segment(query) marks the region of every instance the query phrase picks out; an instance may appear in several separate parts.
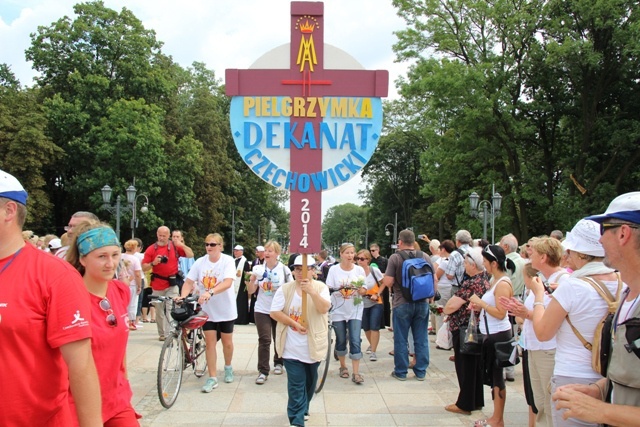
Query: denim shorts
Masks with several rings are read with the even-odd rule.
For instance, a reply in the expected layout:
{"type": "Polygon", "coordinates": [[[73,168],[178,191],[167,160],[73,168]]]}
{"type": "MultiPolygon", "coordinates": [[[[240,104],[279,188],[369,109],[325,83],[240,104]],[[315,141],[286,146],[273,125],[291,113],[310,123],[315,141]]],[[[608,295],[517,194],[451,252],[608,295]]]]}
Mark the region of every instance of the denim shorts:
{"type": "Polygon", "coordinates": [[[365,307],[363,311],[362,324],[362,329],[365,331],[371,331],[369,330],[379,331],[381,326],[382,318],[384,311],[383,304],[376,304],[371,307],[365,307]]]}

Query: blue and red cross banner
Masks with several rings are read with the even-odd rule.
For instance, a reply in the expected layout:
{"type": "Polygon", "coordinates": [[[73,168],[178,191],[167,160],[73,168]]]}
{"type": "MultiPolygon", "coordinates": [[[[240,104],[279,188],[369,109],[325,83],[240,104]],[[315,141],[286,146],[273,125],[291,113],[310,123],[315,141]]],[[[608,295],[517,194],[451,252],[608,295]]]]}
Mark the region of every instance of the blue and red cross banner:
{"type": "Polygon", "coordinates": [[[291,37],[287,55],[278,57],[278,48],[267,54],[248,70],[227,69],[225,78],[226,94],[232,97],[230,115],[231,129],[235,144],[241,156],[250,169],[262,179],[275,187],[290,191],[290,252],[313,253],[321,250],[321,192],[343,185],[359,172],[371,158],[381,135],[383,114],[381,98],[388,95],[388,70],[365,71],[356,61],[340,49],[324,44],[324,4],[320,2],[291,2],[291,37]]]}

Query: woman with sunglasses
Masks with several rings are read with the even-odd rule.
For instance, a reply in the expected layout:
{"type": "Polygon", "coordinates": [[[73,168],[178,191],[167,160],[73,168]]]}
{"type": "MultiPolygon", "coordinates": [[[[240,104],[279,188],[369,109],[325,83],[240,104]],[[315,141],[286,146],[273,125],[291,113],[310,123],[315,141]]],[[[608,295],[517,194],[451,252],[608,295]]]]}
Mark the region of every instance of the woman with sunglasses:
{"type": "MultiPolygon", "coordinates": [[[[121,256],[120,242],[111,227],[94,220],[87,219],[74,228],[74,238],[67,253],[67,259],[81,274],[91,300],[92,351],[100,383],[102,402],[102,414],[104,427],[128,427],[139,426],[138,416],[131,405],[132,392],[127,376],[125,359],[127,342],[129,335],[129,326],[128,307],[131,297],[129,286],[114,278],[121,256]]],[[[70,402],[73,406],[73,395],[70,402]]]]}
{"type": "Polygon", "coordinates": [[[273,340],[274,346],[274,375],[281,375],[284,371],[282,356],[278,352],[275,346],[276,328],[277,322],[270,317],[272,303],[275,294],[279,287],[292,281],[293,277],[289,268],[279,261],[279,256],[281,252],[281,245],[275,241],[268,241],[264,247],[264,264],[254,266],[248,288],[249,294],[257,293],[254,315],[258,336],[258,368],[259,374],[254,383],[261,385],[267,381],[270,371],[270,348],[273,340]]]}
{"type": "Polygon", "coordinates": [[[206,344],[206,355],[209,377],[202,388],[202,393],[209,393],[218,386],[217,373],[217,341],[221,340],[224,358],[224,383],[232,383],[234,379],[232,360],[234,348],[233,343],[233,336],[234,326],[237,315],[236,297],[233,282],[236,276],[235,263],[232,257],[223,253],[223,240],[221,235],[217,233],[206,235],[205,242],[206,254],[195,261],[188,274],[181,291],[181,299],[186,297],[195,290],[199,296],[198,303],[202,305],[202,309],[208,316],[208,320],[203,326],[204,335],[206,344]]]}
{"type": "Polygon", "coordinates": [[[355,259],[358,265],[363,268],[365,275],[365,281],[364,288],[366,288],[365,298],[363,298],[363,305],[362,328],[365,332],[366,337],[369,344],[368,352],[370,352],[369,361],[377,361],[377,357],[376,352],[380,337],[380,330],[383,314],[383,304],[380,286],[383,279],[383,273],[377,268],[370,265],[372,257],[370,251],[362,248],[357,254],[355,259]]]}
{"type": "MultiPolygon", "coordinates": [[[[622,283],[618,274],[603,263],[605,252],[600,242],[600,224],[590,220],[581,219],[567,235],[561,246],[569,253],[566,259],[567,266],[573,270],[571,274],[560,279],[560,284],[553,292],[551,300],[548,305],[544,302],[546,290],[544,283],[538,278],[532,278],[531,289],[534,295],[532,320],[535,334],[540,341],[547,341],[555,337],[556,341],[555,363],[551,380],[551,395],[558,387],[568,384],[588,384],[595,383],[603,377],[592,368],[592,352],[585,347],[578,334],[588,343],[593,343],[596,326],[607,313],[608,305],[593,286],[604,285],[617,302],[621,293],[622,283]]],[[[571,418],[563,419],[563,410],[556,408],[556,402],[551,401],[551,409],[554,426],[596,426],[600,424],[587,423],[571,418]]],[[[534,242],[531,256],[534,263],[541,255],[539,242],[534,242]]]]}
{"type": "Polygon", "coordinates": [[[355,302],[367,291],[364,287],[359,288],[356,284],[365,279],[365,270],[360,266],[354,265],[355,249],[354,245],[350,243],[343,243],[340,248],[340,263],[332,267],[329,271],[326,283],[330,289],[337,291],[332,293],[332,321],[336,336],[336,352],[340,363],[339,374],[340,378],[349,378],[349,374],[345,359],[347,352],[347,340],[349,344],[349,357],[352,362],[353,373],[351,378],[354,383],[360,385],[365,381],[359,371],[359,362],[362,357],[360,337],[364,304],[355,302]]]}
{"type": "Polygon", "coordinates": [[[500,297],[512,298],[513,294],[513,288],[507,270],[515,272],[516,268],[512,260],[508,259],[503,249],[496,245],[487,245],[482,252],[484,266],[487,272],[491,276],[490,287],[481,297],[476,294],[472,295],[469,300],[472,304],[473,309],[480,312],[479,324],[481,333],[485,335],[483,346],[484,375],[492,390],[492,396],[494,403],[493,415],[489,419],[475,421],[475,427],[488,426],[500,427],[504,426],[504,411],[506,400],[506,389],[503,368],[497,367],[495,361],[494,343],[507,341],[511,339],[513,335],[511,324],[507,315],[507,310],[500,301],[500,297]]]}

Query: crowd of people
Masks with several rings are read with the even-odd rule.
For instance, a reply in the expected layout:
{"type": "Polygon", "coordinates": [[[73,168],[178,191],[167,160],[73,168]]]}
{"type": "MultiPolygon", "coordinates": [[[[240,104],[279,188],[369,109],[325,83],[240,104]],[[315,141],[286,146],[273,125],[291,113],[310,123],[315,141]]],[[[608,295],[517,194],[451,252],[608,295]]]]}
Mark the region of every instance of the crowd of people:
{"type": "Polygon", "coordinates": [[[140,417],[133,409],[125,356],[129,333],[155,320],[159,341],[164,341],[171,332],[169,305],[152,307],[149,296],[168,296],[178,301],[194,293],[209,320],[203,325],[209,374],[201,390],[207,394],[218,387],[217,342],[222,341],[224,383],[233,383],[234,325],[254,323],[258,334],[257,386],[266,383],[270,373],[287,375],[287,413],[291,426],[303,426],[310,416],[308,407],[316,385],[318,364],[327,355],[329,314],[336,334],[335,354],[340,362],[337,375],[360,386],[366,380],[358,367],[363,356],[375,363],[382,328],[393,331],[393,378],[406,382],[411,372],[417,381],[424,381],[429,365],[429,332],[445,338],[436,348],[452,349],[459,389],[457,400],[443,409],[466,416],[484,407],[483,385],[490,386],[494,410],[489,418],[475,421],[473,426],[505,426],[504,415],[508,403],[505,382],[513,378],[513,366],[518,363],[518,348],[522,349],[525,396],[530,409],[529,426],[637,425],[640,414],[640,252],[640,192],[624,194],[613,200],[604,214],[580,219],[566,237],[556,234],[534,237],[521,247],[513,234],[504,235],[498,245],[473,240],[468,230],[458,230],[453,240],[438,241],[421,235],[431,255],[422,251],[412,230],[400,231],[396,251],[387,259],[381,256],[378,244],[357,251],[352,243],[343,244],[335,264],[325,251],[313,256],[292,254],[287,265],[281,261],[282,248],[274,240],[256,248],[256,259],[249,263],[240,244],[232,248],[234,257],[224,254],[224,238],[216,232],[205,236],[205,255],[196,259],[182,232],[162,226],[157,229],[157,241],[145,248],[137,238],[121,243],[112,228],[87,211],[72,215],[63,236],[39,238],[24,229],[28,194],[14,177],[0,170],[0,281],[24,286],[0,286],[0,339],[21,351],[5,351],[0,385],[6,404],[0,415],[0,425],[138,426],[140,417]],[[439,298],[414,300],[401,291],[405,258],[421,258],[430,266],[439,298]],[[41,374],[47,376],[47,387],[32,388],[26,379],[41,374]],[[362,351],[362,330],[369,348],[362,351]]]}

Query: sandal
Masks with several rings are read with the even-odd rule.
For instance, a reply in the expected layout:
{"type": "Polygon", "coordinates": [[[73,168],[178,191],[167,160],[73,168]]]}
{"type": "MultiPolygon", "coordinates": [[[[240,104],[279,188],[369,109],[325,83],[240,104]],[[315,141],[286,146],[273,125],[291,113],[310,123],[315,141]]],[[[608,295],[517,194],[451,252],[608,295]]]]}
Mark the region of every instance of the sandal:
{"type": "Polygon", "coordinates": [[[157,320],[154,319],[150,320],[150,323],[156,323],[156,321],[157,320]]]}
{"type": "Polygon", "coordinates": [[[352,376],[352,381],[358,385],[363,383],[364,382],[364,378],[359,374],[355,374],[355,372],[352,376]]]}
{"type": "Polygon", "coordinates": [[[349,378],[349,375],[348,368],[344,367],[340,367],[339,370],[339,374],[340,378],[349,378]]]}
{"type": "Polygon", "coordinates": [[[476,420],[473,425],[473,427],[491,427],[490,424],[487,423],[487,419],[483,419],[479,420],[476,420]]]}

